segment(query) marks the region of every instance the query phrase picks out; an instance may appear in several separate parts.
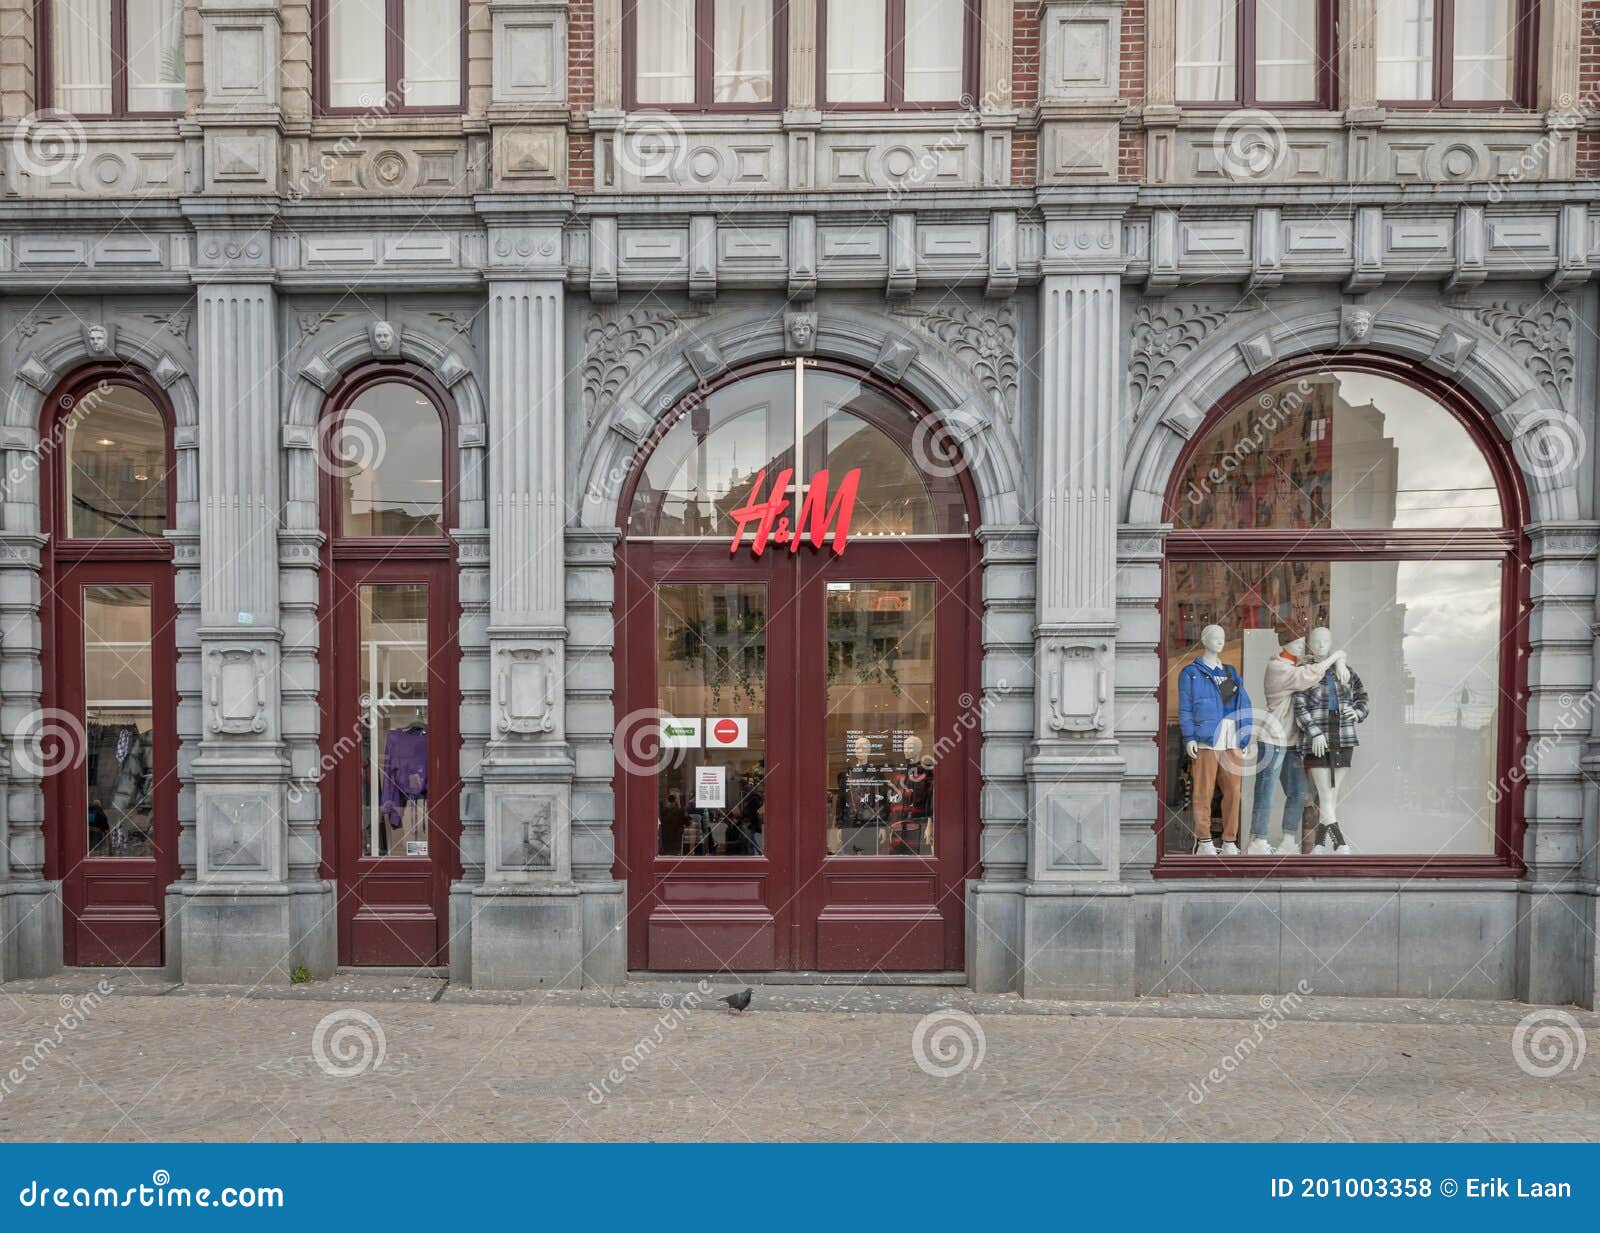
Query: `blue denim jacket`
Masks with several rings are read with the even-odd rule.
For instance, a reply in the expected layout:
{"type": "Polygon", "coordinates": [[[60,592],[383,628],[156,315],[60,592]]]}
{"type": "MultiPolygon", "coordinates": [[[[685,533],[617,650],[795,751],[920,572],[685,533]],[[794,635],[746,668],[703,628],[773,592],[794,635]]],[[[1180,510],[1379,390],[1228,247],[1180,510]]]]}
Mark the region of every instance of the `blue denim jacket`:
{"type": "Polygon", "coordinates": [[[1214,672],[1198,659],[1183,667],[1179,675],[1179,722],[1183,740],[1212,746],[1223,720],[1230,717],[1234,720],[1238,747],[1243,748],[1249,744],[1251,725],[1250,700],[1237,671],[1225,663],[1220,671],[1214,672]],[[1231,704],[1224,705],[1219,684],[1225,679],[1232,679],[1238,687],[1231,704]]]}

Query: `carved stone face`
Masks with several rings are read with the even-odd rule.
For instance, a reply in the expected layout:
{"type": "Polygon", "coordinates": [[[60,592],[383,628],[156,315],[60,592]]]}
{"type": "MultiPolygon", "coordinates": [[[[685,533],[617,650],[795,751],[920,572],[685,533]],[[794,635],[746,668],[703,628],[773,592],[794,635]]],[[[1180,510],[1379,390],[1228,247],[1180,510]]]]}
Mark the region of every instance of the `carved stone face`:
{"type": "Polygon", "coordinates": [[[386,354],[392,352],[395,346],[395,333],[392,325],[387,322],[377,322],[373,328],[373,338],[376,348],[381,352],[386,354]]]}
{"type": "Polygon", "coordinates": [[[1319,627],[1312,630],[1309,636],[1308,644],[1310,652],[1313,658],[1319,660],[1326,657],[1332,650],[1332,638],[1331,631],[1325,627],[1319,627]]]}
{"type": "Polygon", "coordinates": [[[1375,321],[1375,315],[1371,310],[1357,308],[1347,313],[1346,322],[1348,335],[1352,341],[1364,341],[1370,334],[1375,321]]]}
{"type": "Polygon", "coordinates": [[[806,348],[810,346],[815,333],[815,322],[809,315],[798,315],[790,318],[789,331],[792,344],[799,348],[806,348]]]}
{"type": "Polygon", "coordinates": [[[109,350],[109,338],[107,329],[103,325],[95,324],[88,327],[87,338],[89,347],[91,351],[97,354],[103,354],[109,350]]]}
{"type": "Polygon", "coordinates": [[[1221,652],[1226,642],[1226,634],[1221,626],[1213,624],[1203,628],[1201,635],[1201,644],[1206,651],[1216,654],[1221,652]]]}

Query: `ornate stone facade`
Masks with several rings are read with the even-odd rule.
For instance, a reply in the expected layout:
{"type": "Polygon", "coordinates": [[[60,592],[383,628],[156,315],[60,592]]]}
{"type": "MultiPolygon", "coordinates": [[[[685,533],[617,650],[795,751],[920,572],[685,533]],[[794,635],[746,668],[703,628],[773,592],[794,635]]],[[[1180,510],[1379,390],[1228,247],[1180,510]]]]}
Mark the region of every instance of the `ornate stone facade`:
{"type": "MultiPolygon", "coordinates": [[[[449,910],[451,974],[484,987],[613,983],[626,978],[626,885],[614,803],[618,502],[641,451],[680,400],[738,364],[804,354],[884,376],[937,416],[958,446],[981,509],[981,781],[964,906],[968,981],[1033,996],[1125,997],[1184,989],[1276,991],[1247,955],[1189,961],[1236,902],[1313,919],[1337,941],[1375,920],[1361,965],[1328,946],[1326,991],[1595,1002],[1600,720],[1571,728],[1556,700],[1594,688],[1598,304],[1600,202],[1577,168],[1599,132],[1573,32],[1600,4],[1543,0],[1536,108],[1492,114],[1379,107],[1370,0],[1347,0],[1336,107],[1244,115],[1181,107],[1174,98],[1174,0],[981,0],[973,34],[974,88],[955,111],[847,111],[819,105],[815,0],[789,0],[783,98],[754,114],[625,110],[622,0],[471,0],[459,113],[330,115],[317,106],[308,4],[192,4],[184,116],[73,121],[40,148],[31,2],[0,0],[0,176],[0,460],[0,736],[12,747],[48,695],[40,480],[53,463],[39,430],[46,395],[83,364],[113,360],[146,371],[172,402],[179,877],[167,893],[166,967],[189,981],[256,981],[334,969],[340,916],[324,825],[327,575],[318,434],[328,396],[358,367],[391,360],[423,369],[453,400],[461,839],[449,910]],[[1180,450],[1229,391],[1300,356],[1344,352],[1396,357],[1455,383],[1514,448],[1555,415],[1585,444],[1559,466],[1528,465],[1527,737],[1547,750],[1530,769],[1519,877],[1202,880],[1158,875],[1155,832],[1166,495],[1180,450]],[[1471,956],[1456,941],[1466,933],[1495,939],[1471,956]]],[[[41,780],[12,748],[0,821],[0,979],[51,972],[62,963],[61,877],[41,780]]]]}

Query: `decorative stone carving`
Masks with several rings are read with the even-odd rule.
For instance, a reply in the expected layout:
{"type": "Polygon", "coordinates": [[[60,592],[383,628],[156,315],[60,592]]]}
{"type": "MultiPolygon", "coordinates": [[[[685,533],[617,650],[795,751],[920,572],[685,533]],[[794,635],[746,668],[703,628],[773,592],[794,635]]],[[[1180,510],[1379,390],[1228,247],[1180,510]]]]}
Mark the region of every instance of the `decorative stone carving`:
{"type": "Polygon", "coordinates": [[[650,310],[636,309],[615,320],[597,312],[590,314],[584,331],[585,353],[582,393],[586,423],[592,423],[599,408],[614,399],[640,364],[667,343],[680,330],[681,318],[650,310]]]}
{"type": "Polygon", "coordinates": [[[786,346],[789,353],[806,355],[814,354],[816,345],[817,318],[815,313],[803,312],[799,313],[786,313],[784,319],[786,346]]]}
{"type": "Polygon", "coordinates": [[[1131,406],[1135,411],[1158,394],[1165,381],[1176,371],[1180,363],[1228,320],[1231,309],[1209,305],[1161,302],[1155,305],[1142,305],[1135,314],[1131,332],[1128,372],[1131,406]]]}
{"type": "Polygon", "coordinates": [[[314,311],[297,313],[297,321],[301,340],[312,338],[322,327],[334,323],[348,314],[337,311],[314,311]]]}
{"type": "Polygon", "coordinates": [[[1009,302],[991,309],[946,305],[907,310],[919,328],[946,346],[961,365],[972,373],[998,413],[1009,422],[1015,411],[1018,393],[1020,365],[1017,353],[1018,330],[1016,309],[1009,302]]]}
{"type": "Polygon", "coordinates": [[[153,374],[158,382],[164,388],[170,388],[184,373],[183,368],[169,355],[163,354],[153,369],[153,374]]]}
{"type": "Polygon", "coordinates": [[[92,356],[107,358],[115,355],[116,326],[96,322],[84,325],[82,333],[85,349],[92,356]]]}
{"type": "Polygon", "coordinates": [[[499,651],[493,690],[495,728],[498,733],[549,734],[556,730],[558,691],[562,688],[560,655],[553,644],[503,648],[499,651]]]}
{"type": "Polygon", "coordinates": [[[1454,327],[1447,327],[1435,344],[1429,358],[1437,366],[1448,372],[1457,372],[1475,348],[1476,340],[1454,327]]]}
{"type": "Polygon", "coordinates": [[[895,382],[900,382],[916,357],[918,348],[907,340],[891,337],[884,340],[872,367],[873,372],[895,382]]]}
{"type": "Polygon", "coordinates": [[[214,734],[256,735],[267,731],[268,672],[266,651],[258,647],[237,646],[207,649],[206,694],[207,730],[214,734]]]}
{"type": "Polygon", "coordinates": [[[59,315],[47,314],[29,314],[18,321],[17,332],[22,340],[31,340],[42,330],[55,324],[62,319],[59,315]]]}
{"type": "Polygon", "coordinates": [[[259,881],[272,877],[277,812],[268,796],[258,793],[220,792],[205,794],[202,816],[203,840],[201,850],[203,854],[202,878],[215,877],[219,880],[259,881]]]}
{"type": "Polygon", "coordinates": [[[1110,696],[1109,643],[1102,641],[1064,641],[1045,644],[1043,653],[1042,675],[1045,685],[1046,724],[1051,733],[1089,733],[1103,730],[1106,723],[1106,706],[1110,696]]]}
{"type": "Polygon", "coordinates": [[[1471,310],[1470,316],[1494,335],[1561,406],[1565,406],[1572,390],[1574,373],[1573,324],[1571,313],[1567,305],[1549,300],[1523,304],[1500,301],[1471,310]]]}
{"type": "Polygon", "coordinates": [[[1047,871],[1070,873],[1105,868],[1110,826],[1106,799],[1091,792],[1069,791],[1053,793],[1046,797],[1038,863],[1047,871]]]}
{"type": "Polygon", "coordinates": [[[399,326],[389,321],[381,320],[372,323],[369,327],[369,337],[373,353],[377,356],[388,358],[398,358],[401,353],[401,330],[399,326]]]}
{"type": "Polygon", "coordinates": [[[702,381],[711,379],[721,373],[725,366],[721,352],[715,341],[708,337],[695,337],[685,348],[685,355],[696,374],[702,381]]]}
{"type": "Polygon", "coordinates": [[[501,796],[499,803],[496,853],[498,870],[528,871],[553,870],[556,864],[555,841],[557,799],[550,795],[516,795],[501,796]]]}
{"type": "Polygon", "coordinates": [[[1365,307],[1348,305],[1341,305],[1340,321],[1342,341],[1349,345],[1360,345],[1369,338],[1376,320],[1375,312],[1365,307]]]}

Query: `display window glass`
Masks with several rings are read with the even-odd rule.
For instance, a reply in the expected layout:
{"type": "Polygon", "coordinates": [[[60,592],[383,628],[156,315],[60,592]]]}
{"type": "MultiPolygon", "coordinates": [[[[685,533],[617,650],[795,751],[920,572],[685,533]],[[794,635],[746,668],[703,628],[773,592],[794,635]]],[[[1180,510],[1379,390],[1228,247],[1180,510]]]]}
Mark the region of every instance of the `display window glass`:
{"type": "Polygon", "coordinates": [[[1164,589],[1161,824],[1163,858],[1285,859],[1343,857],[1319,870],[1342,873],[1366,862],[1509,862],[1517,778],[1509,773],[1521,713],[1516,678],[1523,569],[1511,471],[1472,426],[1471,408],[1446,402],[1398,375],[1362,366],[1336,370],[1317,367],[1234,399],[1217,412],[1188,452],[1168,496],[1172,522],[1164,589]]]}

